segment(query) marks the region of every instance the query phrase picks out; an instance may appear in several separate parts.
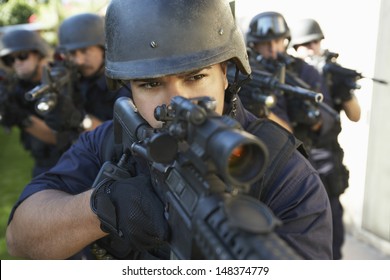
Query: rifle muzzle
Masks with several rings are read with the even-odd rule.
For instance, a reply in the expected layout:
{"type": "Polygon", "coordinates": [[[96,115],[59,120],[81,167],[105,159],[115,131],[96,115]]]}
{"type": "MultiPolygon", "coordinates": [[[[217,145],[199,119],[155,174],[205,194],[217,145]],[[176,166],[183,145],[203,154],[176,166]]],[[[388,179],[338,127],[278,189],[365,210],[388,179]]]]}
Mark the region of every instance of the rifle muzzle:
{"type": "Polygon", "coordinates": [[[42,96],[44,94],[50,89],[50,86],[48,85],[38,85],[31,90],[25,93],[25,99],[28,101],[32,101],[36,100],[42,96]]]}

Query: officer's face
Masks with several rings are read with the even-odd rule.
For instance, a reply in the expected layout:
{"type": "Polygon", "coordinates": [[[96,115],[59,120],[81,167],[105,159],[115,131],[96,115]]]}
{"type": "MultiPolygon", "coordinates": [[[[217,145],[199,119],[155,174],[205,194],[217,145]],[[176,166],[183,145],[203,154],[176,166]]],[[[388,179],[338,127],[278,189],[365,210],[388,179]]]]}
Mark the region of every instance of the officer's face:
{"type": "Polygon", "coordinates": [[[82,76],[89,77],[95,74],[99,70],[103,63],[104,59],[104,52],[101,47],[97,46],[92,46],[84,48],[78,49],[70,52],[70,60],[76,64],[82,76]]]}
{"type": "Polygon", "coordinates": [[[321,45],[319,40],[315,40],[302,45],[299,45],[296,50],[299,57],[304,58],[308,57],[309,56],[320,56],[321,54],[321,45]]]}
{"type": "Polygon", "coordinates": [[[40,57],[37,53],[33,52],[22,52],[18,53],[11,54],[11,55],[14,59],[12,65],[12,66],[18,78],[24,80],[31,80],[35,81],[41,79],[37,75],[36,71],[38,66],[40,62],[40,57]],[[38,77],[33,77],[33,76],[37,76],[38,77]]]}
{"type": "Polygon", "coordinates": [[[159,127],[160,123],[154,118],[154,109],[158,106],[164,104],[169,104],[173,96],[182,96],[186,98],[191,98],[205,96],[212,96],[217,102],[216,112],[222,115],[224,102],[224,92],[228,85],[226,75],[227,67],[225,63],[223,64],[218,64],[191,72],[157,78],[141,80],[134,80],[130,82],[134,102],[143,118],[153,127],[159,127]]]}
{"type": "Polygon", "coordinates": [[[278,52],[279,53],[284,53],[286,48],[285,38],[281,37],[283,38],[272,39],[272,40],[256,43],[253,48],[258,53],[266,59],[277,59],[278,52]]]}

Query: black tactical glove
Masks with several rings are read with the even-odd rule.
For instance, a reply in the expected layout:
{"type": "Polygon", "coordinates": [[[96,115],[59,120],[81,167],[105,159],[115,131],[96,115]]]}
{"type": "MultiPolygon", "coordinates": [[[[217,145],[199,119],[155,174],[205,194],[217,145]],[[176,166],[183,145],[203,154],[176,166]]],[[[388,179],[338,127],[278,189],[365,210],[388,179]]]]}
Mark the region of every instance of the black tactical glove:
{"type": "Polygon", "coordinates": [[[302,125],[306,125],[310,127],[315,125],[321,121],[321,115],[319,110],[318,105],[309,100],[306,100],[298,98],[292,98],[287,101],[288,105],[287,109],[288,111],[288,115],[293,126],[302,125]]]}
{"type": "Polygon", "coordinates": [[[138,176],[115,181],[109,180],[97,186],[91,197],[91,207],[94,213],[100,218],[102,230],[115,235],[130,242],[130,246],[135,249],[141,251],[147,250],[157,246],[162,245],[167,238],[168,232],[168,225],[164,217],[164,210],[163,205],[152,189],[150,177],[143,175],[138,176]]]}
{"type": "Polygon", "coordinates": [[[81,129],[80,125],[85,115],[82,110],[76,107],[72,100],[70,96],[66,94],[59,94],[56,106],[53,110],[46,114],[44,118],[47,125],[52,129],[56,131],[63,131],[77,129],[81,129]]]}
{"type": "Polygon", "coordinates": [[[339,86],[335,86],[331,87],[332,97],[333,97],[333,101],[336,105],[340,105],[345,102],[351,100],[353,97],[353,91],[350,89],[342,85],[337,85],[339,86]]]}
{"type": "Polygon", "coordinates": [[[335,104],[336,105],[340,105],[345,102],[351,100],[353,96],[353,91],[355,88],[356,82],[354,78],[346,78],[338,77],[334,76],[332,80],[332,84],[330,88],[330,92],[332,97],[335,104]]]}
{"type": "Polygon", "coordinates": [[[19,126],[20,128],[24,128],[30,125],[31,123],[29,117],[31,115],[28,109],[22,107],[17,101],[18,100],[11,98],[13,99],[8,99],[6,104],[4,104],[4,109],[1,116],[1,124],[6,127],[10,128],[14,126],[19,126]]]}

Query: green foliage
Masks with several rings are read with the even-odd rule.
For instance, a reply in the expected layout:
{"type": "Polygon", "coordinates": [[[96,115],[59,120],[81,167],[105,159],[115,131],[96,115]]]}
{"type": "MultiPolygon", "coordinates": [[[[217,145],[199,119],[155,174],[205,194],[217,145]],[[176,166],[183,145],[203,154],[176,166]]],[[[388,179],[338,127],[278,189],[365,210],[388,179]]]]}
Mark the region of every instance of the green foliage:
{"type": "Polygon", "coordinates": [[[28,23],[29,21],[30,16],[37,12],[36,8],[29,4],[24,1],[16,0],[12,1],[9,1],[5,4],[0,5],[0,26],[20,24],[28,23]]]}
{"type": "Polygon", "coordinates": [[[11,210],[26,184],[31,180],[31,173],[33,165],[33,161],[29,154],[24,149],[19,140],[19,129],[13,129],[9,134],[4,132],[4,131],[0,126],[0,205],[0,259],[14,259],[8,254],[5,243],[5,235],[8,218],[11,210]]]}

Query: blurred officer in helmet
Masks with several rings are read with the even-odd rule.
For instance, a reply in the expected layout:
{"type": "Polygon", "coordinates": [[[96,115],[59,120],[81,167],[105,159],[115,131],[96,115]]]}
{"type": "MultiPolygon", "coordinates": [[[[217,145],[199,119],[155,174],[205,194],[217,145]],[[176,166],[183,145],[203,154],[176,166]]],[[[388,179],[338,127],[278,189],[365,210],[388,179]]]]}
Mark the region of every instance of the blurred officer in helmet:
{"type": "MultiPolygon", "coordinates": [[[[313,19],[302,19],[294,24],[291,29],[292,33],[292,37],[291,46],[295,49],[297,56],[301,58],[318,69],[324,76],[330,91],[334,104],[334,108],[339,114],[343,109],[350,120],[355,122],[360,119],[360,106],[357,99],[354,94],[354,88],[349,87],[350,84],[348,79],[352,79],[336,73],[327,73],[326,68],[326,64],[333,58],[328,58],[329,52],[321,48],[321,41],[325,38],[321,28],[317,21],[313,19]]],[[[343,208],[339,198],[348,186],[349,172],[346,166],[343,164],[344,152],[338,141],[338,136],[341,131],[341,123],[339,123],[316,143],[311,152],[310,159],[314,166],[319,172],[328,194],[332,209],[333,225],[333,255],[334,259],[342,259],[342,246],[344,242],[343,208]]],[[[352,84],[356,83],[353,80],[352,84]]]]}
{"type": "MultiPolygon", "coordinates": [[[[243,37],[236,25],[227,1],[213,0],[174,0],[170,1],[146,0],[142,1],[114,0],[109,5],[106,16],[106,75],[113,87],[129,83],[131,88],[133,101],[140,115],[153,127],[158,127],[162,124],[153,116],[156,106],[170,103],[171,98],[178,96],[189,98],[211,96],[216,100],[216,113],[234,118],[248,131],[262,139],[269,149],[271,159],[266,172],[271,177],[253,184],[250,194],[265,203],[283,223],[276,233],[305,259],[328,259],[332,258],[331,245],[331,227],[329,203],[323,186],[316,172],[298,150],[299,144],[291,134],[268,120],[260,120],[244,109],[237,95],[237,90],[231,88],[226,77],[228,60],[232,62],[246,76],[251,73],[243,37]],[[282,146],[280,150],[274,144],[282,146]]],[[[169,239],[169,229],[164,216],[164,206],[152,189],[150,178],[150,172],[142,158],[130,155],[129,163],[132,167],[134,177],[116,181],[105,191],[99,187],[93,194],[92,185],[104,161],[108,142],[113,132],[113,122],[106,122],[93,131],[84,133],[65,155],[56,167],[37,180],[32,181],[24,190],[11,215],[7,233],[7,241],[9,252],[14,255],[35,258],[65,258],[84,247],[103,238],[119,238],[128,245],[120,250],[138,250],[140,258],[165,258],[153,249],[164,247],[169,239]],[[23,230],[32,224],[44,224],[45,228],[35,227],[30,231],[23,230]],[[35,212],[44,202],[48,210],[35,212]],[[61,213],[49,209],[55,205],[62,209],[61,213]],[[46,235],[52,238],[41,238],[46,235]]],[[[109,245],[106,250],[115,257],[115,253],[109,245]]]]}
{"type": "Polygon", "coordinates": [[[249,29],[246,36],[247,43],[251,59],[251,66],[255,69],[265,70],[272,73],[277,78],[281,78],[281,81],[293,86],[302,87],[312,91],[322,93],[323,97],[323,101],[327,106],[322,106],[314,101],[299,97],[299,95],[289,94],[286,91],[282,96],[278,95],[276,106],[270,109],[271,112],[268,117],[281,125],[290,131],[305,144],[306,148],[310,150],[313,141],[319,138],[331,128],[337,120],[335,112],[326,110],[333,104],[324,80],[318,71],[312,66],[301,59],[293,57],[286,52],[291,36],[290,29],[282,14],[272,11],[261,13],[253,17],[249,25],[249,29]]]}
{"type": "Polygon", "coordinates": [[[291,30],[293,36],[290,44],[296,52],[297,56],[303,59],[308,63],[316,68],[324,76],[336,109],[339,113],[343,109],[350,121],[358,122],[360,118],[360,106],[354,92],[354,90],[358,88],[350,85],[355,85],[354,77],[349,77],[342,74],[344,73],[328,72],[326,66],[327,62],[332,62],[337,58],[338,54],[324,50],[321,46],[321,41],[325,38],[321,28],[317,21],[313,19],[303,19],[295,23],[295,24],[291,30]]]}
{"type": "Polygon", "coordinates": [[[60,156],[60,151],[55,147],[56,139],[55,135],[45,123],[42,117],[36,112],[34,102],[30,102],[25,99],[25,93],[40,84],[41,80],[43,67],[48,64],[48,58],[50,49],[47,43],[42,39],[38,33],[26,30],[12,30],[4,34],[1,40],[0,55],[3,64],[11,69],[10,74],[6,79],[9,85],[2,88],[2,94],[4,97],[4,110],[2,114],[0,123],[4,126],[9,128],[16,126],[20,128],[21,134],[21,141],[25,149],[31,152],[34,162],[34,166],[32,175],[35,176],[47,170],[55,164],[60,156]]]}
{"type": "Polygon", "coordinates": [[[56,58],[66,61],[75,68],[78,74],[76,82],[74,81],[73,96],[78,96],[72,100],[66,97],[62,97],[67,100],[61,104],[45,118],[50,127],[57,131],[74,130],[76,134],[71,134],[70,138],[77,138],[81,127],[81,131],[90,130],[94,129],[104,121],[112,119],[113,115],[113,107],[116,99],[121,96],[130,96],[129,92],[125,90],[114,91],[108,90],[104,74],[105,45],[104,24],[104,18],[96,14],[90,13],[81,13],[66,18],[61,24],[58,31],[59,44],[57,48],[56,58]],[[76,115],[81,117],[75,127],[67,121],[76,115]],[[81,111],[77,114],[75,111],[81,111]]]}

